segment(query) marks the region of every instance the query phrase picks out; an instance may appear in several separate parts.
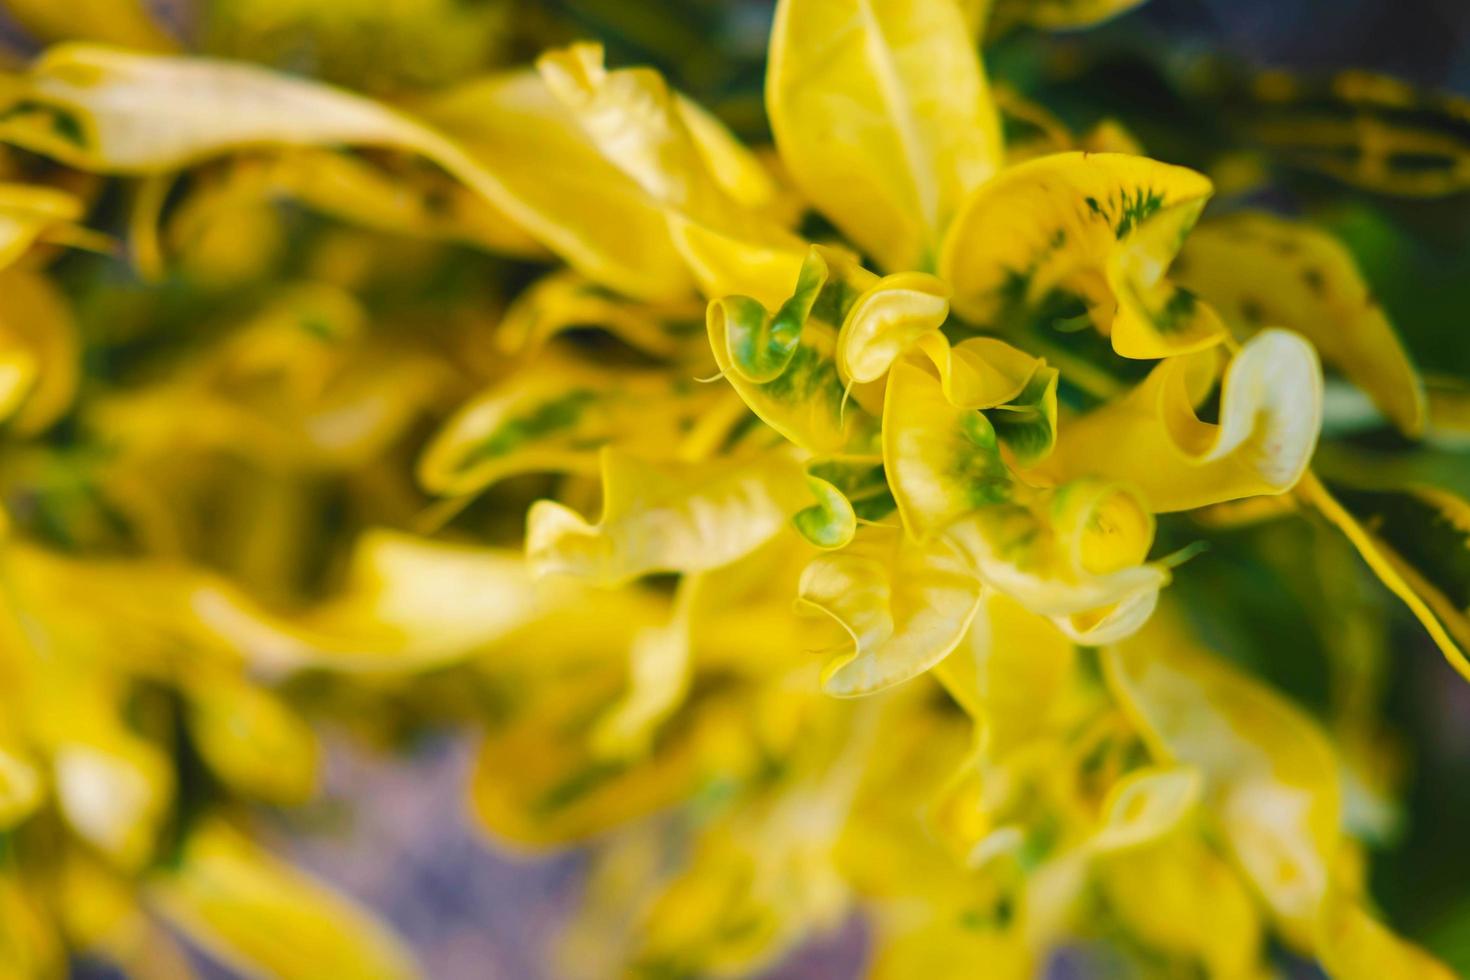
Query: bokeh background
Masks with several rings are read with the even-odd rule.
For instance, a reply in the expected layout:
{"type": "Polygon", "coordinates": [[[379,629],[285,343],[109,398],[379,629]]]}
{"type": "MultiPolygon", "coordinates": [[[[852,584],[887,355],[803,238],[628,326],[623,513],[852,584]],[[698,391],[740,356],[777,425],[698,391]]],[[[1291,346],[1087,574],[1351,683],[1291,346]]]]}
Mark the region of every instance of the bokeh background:
{"type": "MultiPolygon", "coordinates": [[[[275,846],[379,911],[419,950],[430,976],[447,980],[548,977],[548,951],[575,902],[585,864],[581,856],[536,857],[499,851],[470,825],[463,794],[471,754],[465,737],[430,731],[392,755],[369,747],[345,732],[327,734],[326,791],[318,802],[288,816],[264,815],[275,846]]],[[[1110,112],[1135,125],[1149,147],[1151,120],[1175,110],[1165,88],[1208,64],[1221,77],[1244,77],[1264,67],[1315,73],[1355,66],[1388,72],[1419,84],[1470,96],[1470,3],[1465,0],[1156,0],[1087,36],[1087,47],[1098,54],[1082,74],[1056,84],[1049,103],[1064,116],[1110,112]]],[[[1372,866],[1373,890],[1392,922],[1464,972],[1470,963],[1470,691],[1417,631],[1407,625],[1397,634],[1390,689],[1391,719],[1412,763],[1405,821],[1372,866]]],[[[759,139],[763,128],[759,95],[771,3],[739,0],[546,0],[545,17],[564,31],[605,41],[611,63],[648,62],[717,111],[741,133],[759,139]]],[[[1421,364],[1470,366],[1470,247],[1465,199],[1391,203],[1363,194],[1334,214],[1331,223],[1356,251],[1374,253],[1369,277],[1421,364]]],[[[1250,627],[1222,625],[1219,646],[1311,707],[1326,700],[1321,663],[1301,625],[1282,618],[1278,572],[1226,547],[1213,554],[1207,572],[1181,576],[1181,588],[1208,589],[1213,574],[1259,597],[1258,606],[1237,611],[1250,627]]],[[[817,938],[769,970],[769,978],[843,978],[861,975],[867,944],[862,923],[855,918],[831,935],[817,938]]],[[[362,70],[286,26],[275,36],[281,65],[330,78],[362,70]]],[[[991,57],[998,71],[1024,71],[1075,42],[1063,35],[1009,42],[991,57]]],[[[158,3],[177,31],[215,33],[214,47],[228,49],[234,26],[182,0],[158,3]]],[[[465,58],[499,62],[532,56],[518,47],[519,25],[509,24],[505,38],[471,49],[465,58]]],[[[1051,967],[1056,977],[1100,975],[1105,965],[1063,957],[1051,967]]],[[[1188,120],[1176,120],[1174,144],[1158,155],[1188,163],[1188,120]]],[[[106,977],[104,969],[83,963],[78,978],[106,977]]],[[[1465,493],[1465,473],[1437,475],[1465,493]]],[[[22,47],[26,39],[8,23],[3,34],[22,47]]],[[[201,965],[206,976],[229,976],[216,967],[201,965]]]]}

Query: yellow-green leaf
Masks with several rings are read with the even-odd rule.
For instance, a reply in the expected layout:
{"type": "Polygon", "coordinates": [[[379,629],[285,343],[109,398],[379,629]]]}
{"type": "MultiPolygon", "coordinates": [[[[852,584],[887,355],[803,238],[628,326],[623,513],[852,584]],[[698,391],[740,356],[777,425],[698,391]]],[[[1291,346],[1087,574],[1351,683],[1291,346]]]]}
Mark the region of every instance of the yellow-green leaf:
{"type": "Polygon", "coordinates": [[[796,528],[812,544],[822,549],[844,548],[852,539],[860,523],[875,523],[890,515],[896,506],[888,485],[882,465],[859,461],[829,460],[808,465],[807,485],[818,502],[803,509],[792,517],[796,528]]]}
{"type": "Polygon", "coordinates": [[[563,352],[548,351],[459,409],[429,445],[419,465],[419,479],[426,489],[446,496],[473,493],[511,475],[534,471],[597,473],[600,447],[614,443],[625,450],[667,453],[678,445],[694,418],[711,407],[722,390],[689,382],[671,385],[666,373],[597,367],[563,352]]]}
{"type": "Polygon", "coordinates": [[[906,529],[919,538],[928,538],[972,510],[1011,499],[1013,478],[1001,455],[999,441],[990,419],[978,410],[954,406],[945,396],[940,380],[920,365],[904,361],[889,370],[882,431],[885,470],[906,529]]]}
{"type": "Polygon", "coordinates": [[[1409,607],[1453,667],[1470,680],[1470,528],[1470,503],[1448,491],[1425,487],[1385,490],[1368,490],[1343,487],[1330,491],[1310,472],[1301,484],[1300,495],[1343,532],[1384,585],[1409,607]]]}
{"type": "Polygon", "coordinates": [[[946,533],[961,549],[986,584],[1016,599],[1030,611],[1045,616],[1074,641],[1094,645],[1116,641],[1140,628],[1153,611],[1160,590],[1169,582],[1169,573],[1162,563],[1143,564],[1154,537],[1154,520],[1136,493],[1119,485],[1084,478],[1022,502],[1004,503],[982,508],[950,526],[946,533]]]}
{"type": "Polygon", "coordinates": [[[706,315],[710,346],[722,374],[755,414],[792,442],[820,456],[878,456],[879,423],[856,396],[849,402],[850,390],[836,364],[839,329],[857,297],[874,283],[877,278],[836,251],[813,246],[803,266],[793,294],[773,313],[752,297],[732,296],[711,302],[706,315]]]}

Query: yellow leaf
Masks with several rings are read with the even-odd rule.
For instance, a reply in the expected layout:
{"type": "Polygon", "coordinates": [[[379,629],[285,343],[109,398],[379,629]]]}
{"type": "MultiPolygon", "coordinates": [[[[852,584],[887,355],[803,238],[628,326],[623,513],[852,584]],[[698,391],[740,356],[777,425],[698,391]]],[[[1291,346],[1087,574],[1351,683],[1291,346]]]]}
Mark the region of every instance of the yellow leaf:
{"type": "Polygon", "coordinates": [[[1425,952],[1398,937],[1366,913],[1358,903],[1335,891],[1325,904],[1320,920],[1316,946],[1322,967],[1334,980],[1453,980],[1454,972],[1425,952]]]}
{"type": "Polygon", "coordinates": [[[526,555],[534,575],[566,574],[610,586],[655,571],[700,571],[719,567],[746,555],[783,529],[805,495],[801,468],[784,453],[697,463],[652,462],[605,448],[602,454],[603,508],[601,521],[594,526],[570,508],[551,500],[538,500],[528,513],[526,555]]]}
{"type": "MultiPolygon", "coordinates": [[[[22,435],[33,435],[47,428],[69,408],[78,383],[80,351],[73,315],[64,294],[40,273],[15,269],[0,271],[0,382],[0,404],[9,409],[10,424],[22,435]]],[[[8,414],[0,410],[0,419],[8,414]]]]}
{"type": "Polygon", "coordinates": [[[1165,768],[1145,768],[1133,771],[1112,786],[1103,804],[1102,825],[1088,844],[1093,850],[1106,852],[1134,848],[1154,842],[1177,827],[1201,798],[1201,774],[1190,765],[1165,768]]]}
{"type": "Polygon", "coordinates": [[[43,785],[42,775],[36,764],[17,744],[7,740],[0,743],[0,831],[7,831],[27,818],[42,803],[43,785]]]}
{"type": "Polygon", "coordinates": [[[1310,339],[1326,363],[1338,368],[1373,397],[1376,404],[1409,437],[1421,434],[1427,418],[1425,387],[1390,323],[1371,295],[1349,253],[1338,241],[1306,224],[1261,213],[1242,213],[1202,224],[1190,237],[1176,265],[1175,277],[1210,303],[1246,336],[1264,326],[1291,328],[1310,339]]]}
{"type": "Polygon", "coordinates": [[[637,631],[630,644],[628,686],[623,696],[599,720],[590,737],[592,752],[599,757],[614,759],[632,758],[646,754],[658,725],[675,710],[687,691],[692,672],[692,633],[691,615],[702,580],[698,574],[681,578],[671,614],[667,622],[637,631]]]}
{"type": "Polygon", "coordinates": [[[858,535],[845,550],[817,557],[802,574],[798,601],[831,616],[851,638],[852,649],[833,658],[823,670],[823,688],[830,694],[844,698],[869,694],[908,680],[935,665],[960,643],[978,606],[981,585],[956,550],[941,538],[922,545],[907,539],[901,531],[874,527],[858,535]]]}
{"type": "Polygon", "coordinates": [[[961,201],[997,170],[1001,163],[1000,128],[973,39],[954,0],[781,0],[776,9],[766,84],[767,110],[783,161],[806,196],[849,237],[889,271],[933,270],[943,235],[961,201]]]}
{"type": "Polygon", "coordinates": [[[948,316],[949,288],[943,281],[924,273],[900,273],[883,278],[856,299],[844,317],[839,330],[836,355],[839,372],[845,383],[865,384],[877,381],[887,372],[896,359],[926,338],[943,339],[938,330],[948,316]]]}
{"type": "Polygon", "coordinates": [[[520,207],[503,206],[506,213],[590,280],[642,299],[671,300],[686,297],[695,285],[672,239],[663,212],[637,184],[606,159],[575,118],[535,72],[525,71],[469,82],[413,106],[418,113],[463,146],[477,164],[488,169],[520,207]]]}
{"type": "Polygon", "coordinates": [[[1148,846],[1106,858],[1099,864],[1099,877],[1111,908],[1119,915],[1125,928],[1148,946],[1176,956],[1193,956],[1202,963],[1211,977],[1251,977],[1261,955],[1262,929],[1255,901],[1235,870],[1195,834],[1173,834],[1148,846]]]}
{"type": "Polygon", "coordinates": [[[805,250],[802,242],[746,203],[752,197],[751,176],[761,168],[712,117],[700,114],[672,91],[657,72],[647,68],[606,70],[601,45],[584,43],[543,54],[537,63],[546,84],[576,117],[601,152],[668,214],[674,239],[707,296],[738,292],[766,300],[784,295],[799,270],[805,250]],[[730,176],[722,179],[715,167],[725,166],[730,176]]]}
{"type": "Polygon", "coordinates": [[[1327,894],[1339,840],[1340,795],[1335,754],[1318,728],[1288,702],[1215,657],[1194,648],[1191,641],[1168,623],[1157,623],[1128,642],[1104,651],[1103,662],[1108,685],[1135,721],[1155,758],[1194,766],[1204,778],[1204,802],[1216,816],[1234,858],[1264,898],[1288,936],[1300,944],[1309,944],[1319,908],[1327,894]]]}
{"type": "Polygon", "coordinates": [[[946,398],[955,406],[974,409],[987,409],[1004,405],[1018,399],[1043,365],[1041,360],[1001,340],[990,337],[973,337],[951,345],[941,332],[921,337],[917,346],[931,360],[939,374],[946,398]]]}
{"type": "Polygon", "coordinates": [[[87,43],[69,43],[55,46],[36,61],[11,95],[14,105],[0,129],[3,137],[82,169],[129,174],[147,174],[182,168],[221,154],[269,145],[308,146],[339,144],[398,146],[440,155],[445,140],[402,114],[355,95],[253,66],[203,58],[149,55],[87,43]]]}
{"type": "Polygon", "coordinates": [[[204,635],[222,641],[254,667],[272,674],[312,667],[341,671],[401,673],[440,665],[479,652],[571,598],[565,590],[533,584],[520,554],[510,551],[440,543],[379,529],[361,535],[340,592],[328,601],[292,616],[269,613],[223,581],[195,578],[187,580],[182,599],[204,635]]]}
{"type": "Polygon", "coordinates": [[[1014,598],[1030,611],[1050,618],[1055,626],[1076,642],[1094,645],[1113,642],[1136,631],[1148,619],[1170,574],[1160,563],[1142,563],[1153,541],[1154,521],[1138,495],[1123,486],[1083,478],[1026,502],[986,506],[952,525],[945,534],[956,543],[987,585],[1014,598]]]}
{"type": "Polygon", "coordinates": [[[988,589],[964,642],[934,668],[937,678],[982,728],[984,750],[994,758],[1003,758],[1027,741],[1047,724],[1073,668],[1075,645],[1051,623],[1002,593],[988,589]]]}
{"type": "Polygon", "coordinates": [[[502,316],[496,332],[497,347],[511,355],[532,355],[563,331],[578,328],[594,328],[605,331],[638,350],[657,357],[686,359],[694,348],[707,356],[707,342],[697,329],[705,311],[703,302],[660,304],[631,301],[614,296],[575,273],[560,270],[543,277],[520,294],[502,316]]]}
{"type": "Polygon", "coordinates": [[[60,980],[70,974],[67,952],[52,920],[40,905],[37,889],[27,880],[17,876],[9,866],[0,871],[0,971],[5,975],[28,980],[60,980]]]}
{"type": "Polygon", "coordinates": [[[485,199],[441,171],[413,161],[395,167],[390,159],[376,165],[360,156],[335,149],[312,147],[290,147],[240,159],[227,175],[201,192],[217,196],[216,207],[245,205],[254,201],[286,198],[330,217],[391,233],[461,242],[497,253],[544,259],[548,253],[523,229],[485,199]]]}
{"type": "Polygon", "coordinates": [[[83,200],[69,191],[44,186],[0,182],[0,268],[8,267],[18,260],[38,241],[58,241],[65,244],[85,244],[85,234],[75,226],[82,218],[85,208],[83,200]]]}
{"type": "Polygon", "coordinates": [[[25,30],[41,41],[84,40],[109,43],[142,51],[168,52],[178,48],[177,42],[162,29],[146,0],[71,0],[61,5],[48,0],[4,0],[3,5],[25,30]]]}
{"type": "Polygon", "coordinates": [[[1001,330],[1022,328],[1043,304],[1060,296],[1079,300],[1087,307],[1097,328],[1110,336],[1115,352],[1129,358],[1155,358],[1204,349],[1221,341],[1225,329],[1214,312],[1188,292],[1168,284],[1163,275],[1211,193],[1210,181],[1198,173],[1145,158],[1111,153],[1088,154],[1072,152],[1039,158],[1008,169],[967,198],[946,236],[939,274],[954,286],[953,307],[973,322],[1001,330]]]}
{"type": "Polygon", "coordinates": [[[1092,475],[1136,486],[1154,512],[1185,510],[1256,495],[1282,493],[1292,488],[1305,471],[1317,443],[1322,417],[1322,376],[1314,349],[1298,335],[1274,328],[1257,334],[1230,360],[1220,384],[1219,423],[1201,422],[1195,409],[1213,388],[1219,361],[1214,350],[1165,360],[1131,393],[1062,425],[1056,450],[1040,469],[1058,481],[1092,475]]]}
{"type": "Polygon", "coordinates": [[[206,817],[187,834],[176,868],[156,873],[147,884],[147,896],[164,917],[205,949],[239,970],[292,980],[314,980],[328,976],[382,980],[417,977],[419,972],[401,942],[385,927],[348,900],[277,860],[217,817],[206,817]]]}
{"type": "Polygon", "coordinates": [[[233,677],[204,675],[189,689],[188,718],[191,734],[205,762],[228,786],[249,797],[281,805],[299,804],[309,799],[316,789],[319,751],[315,736],[309,726],[268,690],[233,677]]]}
{"type": "Polygon", "coordinates": [[[672,297],[684,294],[689,283],[657,209],[649,204],[638,187],[605,162],[536,76],[523,72],[471,83],[416,106],[431,125],[362,97],[253,66],[203,58],[149,56],[73,42],[49,50],[18,83],[0,137],[82,169],[134,175],[154,174],[180,169],[223,154],[273,146],[300,147],[346,145],[396,148],[429,158],[592,279],[640,297],[672,297]]]}

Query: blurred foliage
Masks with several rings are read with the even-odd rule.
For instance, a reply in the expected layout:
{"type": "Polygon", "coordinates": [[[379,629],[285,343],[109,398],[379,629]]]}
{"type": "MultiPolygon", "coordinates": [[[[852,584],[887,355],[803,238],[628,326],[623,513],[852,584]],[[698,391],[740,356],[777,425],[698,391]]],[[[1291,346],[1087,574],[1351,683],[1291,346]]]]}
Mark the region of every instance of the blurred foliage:
{"type": "Polygon", "coordinates": [[[594,857],[583,906],[547,963],[573,975],[748,975],[859,909],[871,922],[877,976],[1025,976],[1067,959],[1141,976],[1265,976],[1415,977],[1470,972],[1469,817],[1470,353],[1458,319],[1470,302],[1470,101],[1358,70],[1291,74],[1211,43],[1161,44],[1170,11],[1110,0],[783,0],[776,8],[734,0],[198,0],[2,0],[11,20],[0,119],[0,975],[58,977],[81,955],[147,978],[191,975],[180,937],[239,970],[288,977],[414,975],[413,951],[367,912],[271,855],[283,808],[310,813],[319,792],[323,728],[392,752],[443,730],[477,734],[469,803],[494,841],[529,851],[585,846],[594,857]]]}

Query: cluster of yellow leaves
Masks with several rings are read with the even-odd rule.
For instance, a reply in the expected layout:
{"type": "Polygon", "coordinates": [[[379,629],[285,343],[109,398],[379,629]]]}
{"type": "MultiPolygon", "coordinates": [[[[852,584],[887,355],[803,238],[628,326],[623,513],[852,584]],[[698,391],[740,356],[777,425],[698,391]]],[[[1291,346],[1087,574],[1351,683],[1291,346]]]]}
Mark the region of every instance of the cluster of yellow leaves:
{"type": "MultiPolygon", "coordinates": [[[[876,922],[878,976],[1031,976],[1061,944],[1120,935],[1146,959],[1223,977],[1271,976],[1270,935],[1344,979],[1449,975],[1373,919],[1344,822],[1341,751],[1302,710],[1200,648],[1161,599],[1183,556],[1157,553],[1157,515],[1204,511],[1214,519],[1311,507],[1336,524],[1463,672],[1470,627],[1447,582],[1414,561],[1426,514],[1470,537],[1464,503],[1432,491],[1329,490],[1308,470],[1323,424],[1323,363],[1358,385],[1407,437],[1425,431],[1428,398],[1411,362],[1341,246],[1304,223],[1242,211],[1200,221],[1214,188],[1204,175],[1139,155],[1120,131],[1096,136],[1108,152],[1008,150],[975,37],[989,6],[942,0],[780,0],[765,85],[775,156],[753,152],[652,69],[609,68],[593,43],[555,49],[523,67],[390,104],[247,64],[167,53],[129,18],[99,22],[104,43],[63,42],[3,81],[0,141],[56,164],[45,179],[0,183],[0,398],[22,487],[48,457],[30,441],[68,411],[108,452],[99,480],[142,546],[126,557],[55,553],[17,533],[0,541],[0,965],[21,976],[59,974],[64,949],[96,951],[134,968],[173,961],[159,916],[228,961],[283,977],[412,975],[411,957],[360,911],[251,844],[238,800],[297,803],[315,791],[318,746],[272,683],[310,671],[384,684],[460,663],[505,695],[486,718],[470,792],[475,816],[497,839],[532,849],[597,839],[600,861],[564,953],[573,972],[619,954],[640,968],[686,974],[747,972],[862,904],[876,922]],[[183,266],[202,283],[258,279],[283,243],[270,203],[282,199],[372,233],[327,240],[295,280],[161,375],[76,397],[79,338],[66,297],[44,270],[57,246],[112,247],[81,225],[104,177],[128,188],[127,249],[143,278],[183,266]],[[463,246],[553,266],[503,308],[473,310],[439,337],[383,327],[362,297],[390,270],[374,236],[463,246]],[[354,556],[337,592],[309,604],[282,580],[318,516],[307,488],[331,483],[351,501],[354,556]],[[505,548],[409,535],[422,489],[443,520],[482,497],[519,525],[518,477],[544,489],[505,548]],[[202,804],[181,787],[173,753],[186,743],[221,787],[202,804]],[[177,518],[224,499],[241,510],[203,527],[177,518]],[[843,237],[810,241],[797,229],[811,208],[843,237]],[[1085,358],[1058,341],[1079,328],[1102,339],[1085,358]],[[139,690],[169,691],[163,707],[137,707],[139,690]]],[[[1082,26],[1129,3],[997,3],[995,25],[1082,26]]]]}

